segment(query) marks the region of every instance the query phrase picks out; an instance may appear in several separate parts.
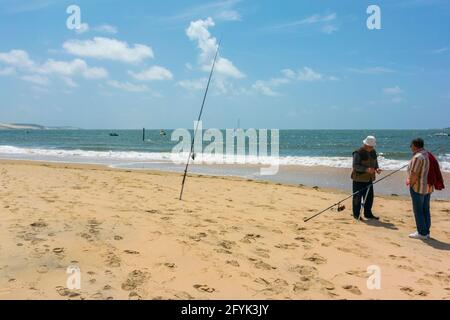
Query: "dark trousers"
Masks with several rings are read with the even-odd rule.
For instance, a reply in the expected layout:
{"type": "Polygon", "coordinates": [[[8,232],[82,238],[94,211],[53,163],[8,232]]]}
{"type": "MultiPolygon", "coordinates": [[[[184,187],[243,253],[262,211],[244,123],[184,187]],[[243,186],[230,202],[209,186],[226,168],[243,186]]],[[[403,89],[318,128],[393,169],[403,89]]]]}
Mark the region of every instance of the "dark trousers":
{"type": "Polygon", "coordinates": [[[370,217],[373,215],[372,210],[374,194],[372,182],[361,182],[353,181],[353,193],[362,190],[353,196],[353,215],[358,218],[360,216],[361,204],[363,198],[367,197],[364,201],[364,217],[370,217]],[[367,187],[369,190],[368,192],[367,187]]]}
{"type": "Polygon", "coordinates": [[[423,236],[426,236],[430,234],[431,221],[430,208],[430,202],[431,194],[420,194],[416,192],[410,187],[410,192],[412,200],[414,214],[418,233],[423,236]]]}

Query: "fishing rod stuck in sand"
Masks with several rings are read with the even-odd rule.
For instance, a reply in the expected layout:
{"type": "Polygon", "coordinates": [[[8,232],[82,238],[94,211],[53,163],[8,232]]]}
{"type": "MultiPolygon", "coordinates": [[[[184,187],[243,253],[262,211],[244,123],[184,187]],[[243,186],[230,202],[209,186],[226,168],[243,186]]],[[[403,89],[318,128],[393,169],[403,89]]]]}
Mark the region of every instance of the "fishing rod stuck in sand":
{"type": "Polygon", "coordinates": [[[198,129],[199,125],[203,111],[207,95],[215,66],[218,55],[221,42],[221,40],[220,40],[217,47],[210,73],[206,88],[201,107],[196,125],[194,132],[194,134],[191,141],[191,146],[189,155],[187,160],[182,182],[179,200],[182,200],[183,192],[189,165],[192,156],[193,161],[194,159],[194,152],[193,154],[194,148],[195,139],[198,129]]]}

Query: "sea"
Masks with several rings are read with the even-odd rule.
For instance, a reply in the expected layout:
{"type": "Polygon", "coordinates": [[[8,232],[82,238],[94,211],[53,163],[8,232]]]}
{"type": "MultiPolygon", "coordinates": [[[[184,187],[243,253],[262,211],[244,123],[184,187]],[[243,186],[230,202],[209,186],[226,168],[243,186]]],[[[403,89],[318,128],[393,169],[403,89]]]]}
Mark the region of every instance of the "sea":
{"type": "MultiPolygon", "coordinates": [[[[450,137],[434,135],[441,130],[279,130],[278,155],[272,157],[271,133],[267,134],[268,148],[267,154],[256,159],[248,156],[252,143],[249,139],[245,148],[225,157],[224,164],[215,164],[212,159],[196,155],[189,172],[223,176],[237,176],[252,179],[270,180],[294,184],[314,185],[349,190],[349,181],[331,182],[320,174],[335,168],[350,169],[352,164],[352,152],[361,146],[364,138],[369,135],[374,135],[377,139],[377,149],[380,167],[385,170],[397,170],[406,164],[411,156],[410,143],[413,138],[420,137],[425,140],[426,148],[434,153],[440,162],[442,171],[450,174],[450,137]],[[273,176],[261,176],[260,167],[278,163],[281,171],[273,176]]],[[[146,130],[144,139],[142,129],[138,130],[0,130],[0,158],[5,159],[33,160],[55,162],[100,164],[113,167],[139,170],[146,169],[183,172],[184,165],[172,161],[172,149],[181,142],[176,131],[167,129],[163,134],[161,130],[146,130]]],[[[223,137],[223,150],[227,149],[227,144],[225,130],[221,130],[223,137]]],[[[203,131],[197,135],[197,142],[201,140],[203,131]]],[[[208,146],[211,142],[203,141],[203,148],[208,146]]],[[[385,192],[392,193],[392,189],[385,192]]]]}

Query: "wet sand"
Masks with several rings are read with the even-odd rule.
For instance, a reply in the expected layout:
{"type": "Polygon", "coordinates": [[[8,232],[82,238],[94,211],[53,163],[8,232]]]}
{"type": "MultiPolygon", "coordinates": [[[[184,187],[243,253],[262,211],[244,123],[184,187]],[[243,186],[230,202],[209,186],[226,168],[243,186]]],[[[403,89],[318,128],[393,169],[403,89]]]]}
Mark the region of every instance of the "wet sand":
{"type": "Polygon", "coordinates": [[[183,202],[178,200],[181,178],[179,173],[121,170],[92,165],[77,165],[0,160],[0,299],[450,299],[450,202],[434,200],[432,204],[432,240],[422,241],[409,239],[407,235],[415,229],[409,199],[401,197],[376,197],[374,212],[382,218],[380,222],[357,222],[350,217],[350,203],[346,202],[347,209],[342,212],[331,211],[307,223],[302,220],[345,196],[343,192],[227,177],[192,176],[188,178],[183,202]],[[381,272],[381,290],[370,290],[367,286],[367,267],[377,265],[381,272]],[[69,265],[79,266],[81,273],[81,289],[67,289],[67,269],[69,265]]]}

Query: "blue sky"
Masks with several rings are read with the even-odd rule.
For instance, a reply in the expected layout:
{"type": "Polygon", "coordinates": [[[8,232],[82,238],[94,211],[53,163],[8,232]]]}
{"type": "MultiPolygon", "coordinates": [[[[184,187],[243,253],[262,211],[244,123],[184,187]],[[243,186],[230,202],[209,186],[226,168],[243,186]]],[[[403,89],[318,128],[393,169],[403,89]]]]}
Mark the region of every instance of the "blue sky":
{"type": "Polygon", "coordinates": [[[288,1],[248,0],[190,1],[98,0],[94,1],[0,0],[0,122],[37,123],[52,126],[73,126],[85,128],[166,128],[191,127],[199,109],[214,49],[219,38],[223,38],[219,61],[204,114],[204,127],[235,127],[239,118],[242,127],[297,129],[350,128],[438,128],[450,126],[450,2],[446,0],[404,0],[392,1],[316,0],[288,1]],[[367,7],[376,3],[381,9],[382,30],[370,30],[366,27],[367,7]],[[70,31],[66,25],[68,6],[74,4],[80,6],[82,29],[70,31]]]}

